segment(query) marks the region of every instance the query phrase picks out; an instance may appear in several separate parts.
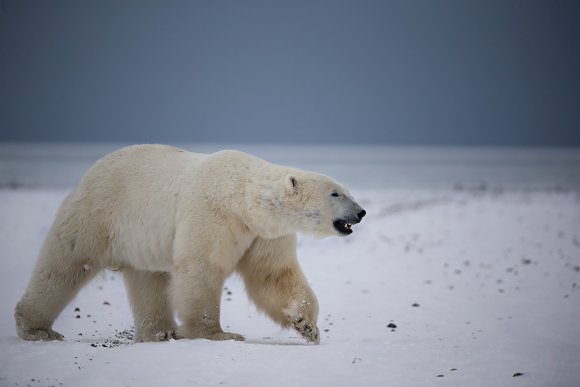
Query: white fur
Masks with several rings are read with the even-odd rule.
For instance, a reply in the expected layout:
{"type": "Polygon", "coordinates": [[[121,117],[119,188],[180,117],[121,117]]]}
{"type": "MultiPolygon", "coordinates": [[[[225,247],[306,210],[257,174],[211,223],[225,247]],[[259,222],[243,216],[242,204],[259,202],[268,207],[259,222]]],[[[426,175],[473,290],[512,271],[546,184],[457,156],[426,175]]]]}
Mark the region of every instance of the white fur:
{"type": "Polygon", "coordinates": [[[123,273],[135,319],[136,339],[140,341],[157,341],[174,337],[242,340],[239,334],[223,332],[220,325],[220,298],[225,278],[236,270],[244,279],[249,296],[267,315],[284,327],[294,326],[308,341],[320,342],[317,325],[318,303],[301,270],[296,257],[296,232],[301,231],[319,236],[336,235],[332,220],[362,211],[343,186],[323,175],[275,165],[238,151],[223,151],[208,155],[191,153],[177,148],[159,145],[142,145],[124,148],[105,157],[89,169],[78,186],[63,202],[43,246],[26,292],[17,306],[15,314],[18,336],[28,340],[63,339],[60,334],[52,330],[53,321],[87,281],[105,267],[119,268],[123,273]],[[174,320],[175,312],[183,323],[177,330],[174,320]],[[339,199],[329,196],[334,191],[341,193],[339,199]]]}

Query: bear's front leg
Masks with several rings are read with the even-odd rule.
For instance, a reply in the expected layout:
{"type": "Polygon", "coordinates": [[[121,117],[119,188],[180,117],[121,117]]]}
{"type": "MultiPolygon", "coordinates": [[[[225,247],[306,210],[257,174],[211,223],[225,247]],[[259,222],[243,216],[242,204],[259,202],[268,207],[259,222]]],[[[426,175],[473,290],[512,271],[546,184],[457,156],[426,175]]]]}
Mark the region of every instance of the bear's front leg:
{"type": "Polygon", "coordinates": [[[296,257],[296,235],[290,235],[275,239],[265,239],[257,238],[239,263],[237,269],[244,280],[249,297],[253,300],[257,307],[264,311],[268,316],[285,328],[293,327],[309,342],[319,344],[320,338],[317,322],[319,306],[316,297],[309,285],[300,267],[296,257]]]}
{"type": "Polygon", "coordinates": [[[123,273],[130,302],[133,311],[135,324],[135,341],[140,342],[163,341],[177,338],[175,331],[175,323],[170,305],[168,294],[170,279],[169,273],[161,272],[151,272],[138,270],[128,267],[124,267],[123,273]]]}
{"type": "Polygon", "coordinates": [[[318,305],[315,297],[312,291],[308,288],[303,290],[301,295],[295,296],[291,299],[288,307],[284,309],[284,313],[290,325],[304,337],[309,342],[319,344],[320,342],[319,328],[317,326],[316,322],[318,311],[318,305]]]}
{"type": "Polygon", "coordinates": [[[245,340],[242,335],[223,331],[220,324],[220,299],[225,277],[219,268],[201,260],[177,264],[172,276],[172,292],[173,304],[178,316],[182,323],[177,332],[179,337],[192,339],[201,338],[213,340],[245,340]]]}

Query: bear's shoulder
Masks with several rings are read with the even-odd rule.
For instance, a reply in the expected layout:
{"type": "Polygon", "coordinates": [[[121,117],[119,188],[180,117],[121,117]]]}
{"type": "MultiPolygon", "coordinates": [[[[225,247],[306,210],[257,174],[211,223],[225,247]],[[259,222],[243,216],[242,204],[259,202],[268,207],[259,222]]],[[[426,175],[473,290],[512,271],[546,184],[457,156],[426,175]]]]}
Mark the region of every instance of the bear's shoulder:
{"type": "Polygon", "coordinates": [[[209,154],[205,160],[205,167],[217,170],[217,169],[225,171],[251,171],[254,173],[259,173],[268,171],[273,164],[270,163],[262,159],[247,153],[238,150],[226,149],[227,150],[222,150],[209,154]]]}
{"type": "Polygon", "coordinates": [[[262,160],[257,157],[244,152],[239,150],[231,149],[221,150],[216,152],[209,155],[208,156],[213,159],[219,160],[223,160],[225,162],[239,162],[244,163],[257,162],[261,162],[266,163],[266,161],[262,160]]]}

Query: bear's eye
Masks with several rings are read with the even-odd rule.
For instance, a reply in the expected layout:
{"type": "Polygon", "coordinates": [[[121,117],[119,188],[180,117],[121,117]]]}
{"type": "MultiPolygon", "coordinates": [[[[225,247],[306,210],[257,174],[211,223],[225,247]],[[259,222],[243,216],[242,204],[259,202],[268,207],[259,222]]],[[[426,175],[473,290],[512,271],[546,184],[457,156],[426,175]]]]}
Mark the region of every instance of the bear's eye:
{"type": "Polygon", "coordinates": [[[335,197],[339,197],[341,195],[337,192],[333,192],[332,191],[331,196],[335,197]]]}

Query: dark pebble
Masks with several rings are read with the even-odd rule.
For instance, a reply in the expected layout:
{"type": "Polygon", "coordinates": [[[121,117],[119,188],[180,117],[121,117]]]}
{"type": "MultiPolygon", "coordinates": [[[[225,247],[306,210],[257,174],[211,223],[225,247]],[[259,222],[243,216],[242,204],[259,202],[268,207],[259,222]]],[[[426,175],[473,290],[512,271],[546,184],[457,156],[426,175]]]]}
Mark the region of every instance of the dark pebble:
{"type": "Polygon", "coordinates": [[[415,307],[420,307],[420,304],[416,303],[414,303],[410,306],[415,307]]]}
{"type": "Polygon", "coordinates": [[[389,323],[387,326],[387,328],[391,328],[393,329],[397,328],[397,325],[393,323],[389,323]]]}
{"type": "Polygon", "coordinates": [[[513,374],[513,377],[519,377],[524,375],[524,373],[518,372],[517,372],[513,374]]]}

